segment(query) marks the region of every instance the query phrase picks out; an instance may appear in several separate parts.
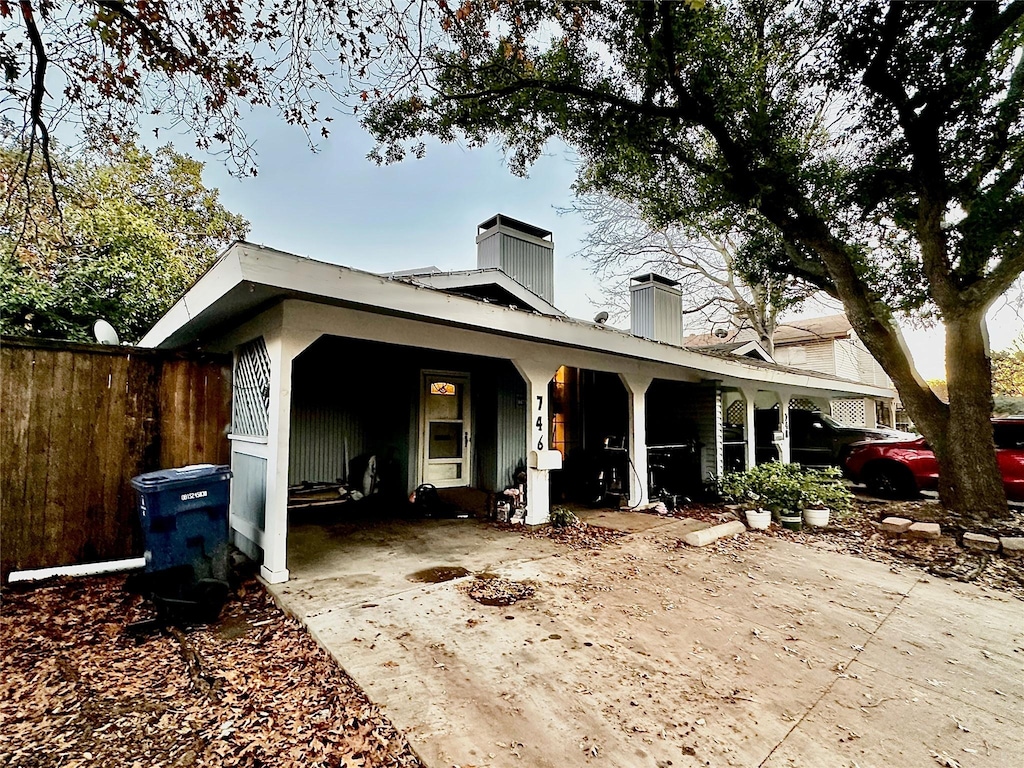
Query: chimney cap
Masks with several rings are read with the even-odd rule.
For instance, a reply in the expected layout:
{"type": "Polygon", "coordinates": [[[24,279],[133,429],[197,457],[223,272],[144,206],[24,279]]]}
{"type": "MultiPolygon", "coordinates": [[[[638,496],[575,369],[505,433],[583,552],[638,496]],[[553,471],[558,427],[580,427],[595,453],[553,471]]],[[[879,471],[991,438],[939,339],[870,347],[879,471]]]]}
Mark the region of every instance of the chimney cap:
{"type": "Polygon", "coordinates": [[[553,232],[529,224],[499,213],[478,225],[478,234],[498,226],[502,226],[542,239],[550,238],[553,232]]]}
{"type": "Polygon", "coordinates": [[[630,282],[639,283],[649,283],[653,282],[672,287],[676,287],[679,286],[679,282],[652,272],[645,274],[632,277],[630,282]]]}

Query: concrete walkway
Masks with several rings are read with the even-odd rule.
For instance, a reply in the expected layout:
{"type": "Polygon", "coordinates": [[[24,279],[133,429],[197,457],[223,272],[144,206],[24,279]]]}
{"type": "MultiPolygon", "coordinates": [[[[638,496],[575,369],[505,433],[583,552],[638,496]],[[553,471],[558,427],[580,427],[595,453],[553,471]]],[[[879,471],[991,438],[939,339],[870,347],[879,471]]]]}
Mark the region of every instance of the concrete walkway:
{"type": "Polygon", "coordinates": [[[596,764],[620,766],[1024,766],[1024,604],[1001,594],[934,578],[751,533],[700,550],[678,546],[678,539],[693,523],[617,513],[600,522],[635,532],[598,552],[576,552],[468,520],[325,527],[296,525],[290,533],[291,581],[270,589],[385,711],[430,766],[564,766],[596,764]],[[435,584],[411,582],[410,575],[438,565],[532,582],[536,596],[510,607],[479,606],[458,588],[473,576],[435,584]]]}

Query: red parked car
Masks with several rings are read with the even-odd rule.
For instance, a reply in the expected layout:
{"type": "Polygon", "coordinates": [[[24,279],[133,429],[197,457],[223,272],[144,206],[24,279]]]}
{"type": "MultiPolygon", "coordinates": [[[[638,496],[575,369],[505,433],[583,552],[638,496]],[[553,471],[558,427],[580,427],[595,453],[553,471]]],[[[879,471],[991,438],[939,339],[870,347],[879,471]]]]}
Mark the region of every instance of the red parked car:
{"type": "MultiPolygon", "coordinates": [[[[938,462],[924,438],[910,440],[894,440],[868,441],[854,444],[845,461],[846,475],[855,482],[865,484],[873,495],[892,498],[911,498],[923,490],[936,490],[938,486],[938,462]]],[[[1024,501],[1024,418],[993,419],[993,427],[997,458],[1008,500],[1024,501]]]]}

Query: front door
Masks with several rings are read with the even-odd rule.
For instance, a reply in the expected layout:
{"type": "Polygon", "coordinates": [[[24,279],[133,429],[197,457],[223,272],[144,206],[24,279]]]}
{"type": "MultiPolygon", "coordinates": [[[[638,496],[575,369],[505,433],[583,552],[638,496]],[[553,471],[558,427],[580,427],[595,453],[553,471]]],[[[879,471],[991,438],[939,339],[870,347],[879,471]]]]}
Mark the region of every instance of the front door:
{"type": "Polygon", "coordinates": [[[471,437],[469,383],[468,373],[423,372],[421,388],[421,480],[438,487],[456,487],[469,485],[471,461],[471,437]]]}

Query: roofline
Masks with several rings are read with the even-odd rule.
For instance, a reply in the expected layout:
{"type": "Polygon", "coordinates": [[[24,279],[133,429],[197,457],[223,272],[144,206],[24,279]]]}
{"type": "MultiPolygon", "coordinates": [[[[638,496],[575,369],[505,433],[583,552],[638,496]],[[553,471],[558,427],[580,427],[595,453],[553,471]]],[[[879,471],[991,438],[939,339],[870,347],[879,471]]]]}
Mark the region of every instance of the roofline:
{"type": "Polygon", "coordinates": [[[517,337],[541,343],[573,347],[700,371],[709,379],[723,379],[822,390],[881,397],[894,397],[892,389],[845,381],[824,374],[786,369],[738,356],[721,357],[686,348],[645,339],[607,326],[563,317],[519,311],[349,267],[328,263],[241,241],[229,247],[216,263],[182,296],[139,342],[142,347],[174,347],[167,339],[188,326],[232,290],[244,284],[264,286],[281,291],[281,298],[301,297],[314,302],[340,304],[379,313],[404,316],[426,322],[466,328],[490,334],[517,337]]]}
{"type": "Polygon", "coordinates": [[[467,288],[487,284],[485,282],[466,279],[478,275],[485,275],[496,278],[494,282],[521,300],[529,308],[546,314],[566,317],[565,313],[536,293],[520,283],[498,267],[431,273],[410,274],[388,273],[404,281],[439,290],[452,290],[460,288],[467,288]]]}

